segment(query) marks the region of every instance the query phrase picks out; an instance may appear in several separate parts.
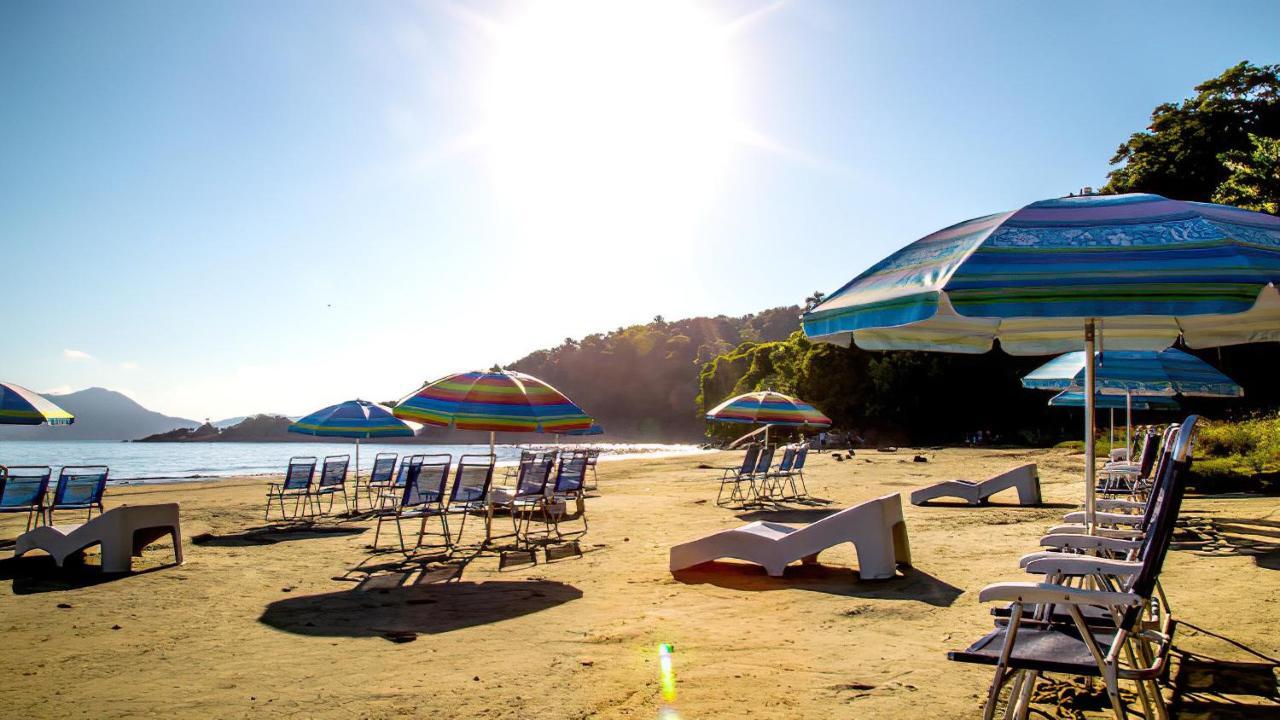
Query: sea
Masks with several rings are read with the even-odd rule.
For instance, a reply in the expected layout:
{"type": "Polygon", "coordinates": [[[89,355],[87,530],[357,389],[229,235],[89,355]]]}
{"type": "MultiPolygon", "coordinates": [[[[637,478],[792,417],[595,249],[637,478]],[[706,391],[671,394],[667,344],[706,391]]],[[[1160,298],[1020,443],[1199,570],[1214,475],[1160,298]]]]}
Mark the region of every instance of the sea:
{"type": "MultiPolygon", "coordinates": [[[[55,476],[63,466],[104,465],[109,467],[109,483],[124,484],[204,480],[225,477],[283,474],[291,456],[350,455],[354,464],[355,446],[353,442],[232,442],[140,443],[103,441],[0,441],[0,466],[49,465],[55,476]]],[[[434,445],[361,441],[359,449],[361,473],[367,474],[378,452],[392,452],[400,455],[422,453],[450,453],[455,459],[464,454],[487,454],[488,444],[464,445],[434,445]]],[[[694,445],[596,443],[565,445],[561,448],[599,448],[601,461],[609,460],[699,453],[704,451],[694,445]]],[[[495,452],[499,466],[514,463],[527,445],[496,445],[495,452]]]]}

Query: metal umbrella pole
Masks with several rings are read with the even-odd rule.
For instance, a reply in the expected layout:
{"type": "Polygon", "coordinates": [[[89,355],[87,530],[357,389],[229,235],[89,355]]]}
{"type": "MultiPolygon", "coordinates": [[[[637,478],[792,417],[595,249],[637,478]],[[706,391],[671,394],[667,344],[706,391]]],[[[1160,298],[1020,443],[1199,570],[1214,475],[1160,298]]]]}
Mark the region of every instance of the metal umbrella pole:
{"type": "Polygon", "coordinates": [[[1095,467],[1096,463],[1094,437],[1095,413],[1095,359],[1094,355],[1095,335],[1095,323],[1093,317],[1085,320],[1084,331],[1085,381],[1085,467],[1086,499],[1085,506],[1088,534],[1095,535],[1095,467]]]}

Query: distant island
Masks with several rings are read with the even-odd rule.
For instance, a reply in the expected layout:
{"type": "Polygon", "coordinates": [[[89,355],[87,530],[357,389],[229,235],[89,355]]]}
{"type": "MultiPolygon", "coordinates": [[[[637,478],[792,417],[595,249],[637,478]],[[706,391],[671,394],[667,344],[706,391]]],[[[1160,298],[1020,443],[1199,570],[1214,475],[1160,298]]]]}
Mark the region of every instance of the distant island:
{"type": "Polygon", "coordinates": [[[290,433],[286,430],[293,422],[290,418],[280,415],[260,414],[247,417],[227,427],[219,427],[214,423],[207,422],[195,428],[182,427],[146,436],[133,442],[269,442],[294,441],[305,442],[325,439],[290,433]]]}

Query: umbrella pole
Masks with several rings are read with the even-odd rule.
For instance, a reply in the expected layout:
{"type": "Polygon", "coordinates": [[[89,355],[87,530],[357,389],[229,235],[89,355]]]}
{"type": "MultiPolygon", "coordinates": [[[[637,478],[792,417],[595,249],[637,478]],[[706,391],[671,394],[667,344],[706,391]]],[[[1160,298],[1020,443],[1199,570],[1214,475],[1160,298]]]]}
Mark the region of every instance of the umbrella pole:
{"type": "Polygon", "coordinates": [[[1095,466],[1096,462],[1094,440],[1095,410],[1095,359],[1094,355],[1095,333],[1095,324],[1093,318],[1085,320],[1084,333],[1085,376],[1085,480],[1086,486],[1085,498],[1086,524],[1089,536],[1095,534],[1095,466]]]}
{"type": "Polygon", "coordinates": [[[496,457],[495,452],[495,438],[496,434],[495,431],[490,431],[489,448],[489,455],[496,457]]]}
{"type": "Polygon", "coordinates": [[[1131,436],[1132,432],[1132,395],[1130,391],[1126,391],[1126,456],[1125,460],[1130,463],[1133,459],[1132,454],[1133,445],[1131,436]]]}
{"type": "Polygon", "coordinates": [[[355,509],[358,513],[359,487],[360,463],[360,438],[356,437],[355,440],[355,494],[354,492],[355,509]]]}
{"type": "Polygon", "coordinates": [[[1114,415],[1114,408],[1110,408],[1109,439],[1109,449],[1113,449],[1114,443],[1115,422],[1114,415]]]}

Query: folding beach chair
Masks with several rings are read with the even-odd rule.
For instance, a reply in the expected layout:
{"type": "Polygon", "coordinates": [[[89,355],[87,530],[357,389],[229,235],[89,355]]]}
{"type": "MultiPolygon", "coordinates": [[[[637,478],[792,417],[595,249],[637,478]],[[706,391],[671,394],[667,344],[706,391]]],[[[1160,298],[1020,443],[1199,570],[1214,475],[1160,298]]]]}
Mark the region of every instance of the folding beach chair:
{"type": "Polygon", "coordinates": [[[0,513],[9,513],[26,512],[28,516],[26,526],[27,531],[39,523],[43,516],[43,505],[52,473],[50,466],[15,466],[7,468],[0,466],[0,513]]]}
{"type": "Polygon", "coordinates": [[[789,445],[784,448],[783,456],[775,469],[767,470],[762,486],[763,495],[769,499],[782,500],[787,499],[786,490],[786,481],[791,473],[797,453],[797,448],[793,445],[789,445]]]}
{"type": "Polygon", "coordinates": [[[806,442],[801,444],[798,449],[792,466],[787,478],[792,487],[793,494],[796,499],[806,499],[810,498],[805,481],[803,469],[805,465],[810,448],[810,444],[806,442]]]}
{"type": "Polygon", "coordinates": [[[106,466],[74,466],[62,467],[53,498],[46,510],[46,524],[53,524],[54,512],[61,510],[87,510],[86,521],[93,517],[93,509],[97,508],[100,513],[104,510],[102,500],[107,482],[109,470],[106,466]]]}
{"type": "Polygon", "coordinates": [[[583,524],[582,530],[574,534],[582,535],[587,532],[588,526],[585,509],[585,500],[584,487],[587,462],[587,455],[583,452],[576,452],[566,456],[561,456],[548,504],[547,511],[554,532],[558,538],[564,538],[559,524],[566,519],[581,519],[583,524]],[[576,505],[576,512],[571,516],[566,512],[570,500],[576,505]]]}
{"type": "Polygon", "coordinates": [[[452,461],[451,454],[414,455],[410,462],[404,464],[404,483],[402,492],[394,495],[387,491],[382,496],[382,501],[375,511],[378,517],[373,546],[377,548],[382,523],[389,517],[395,521],[402,552],[407,552],[401,522],[405,518],[421,518],[415,548],[422,547],[428,517],[437,517],[441,523],[441,534],[446,540],[444,546],[450,546],[447,520],[444,506],[445,490],[452,461]]]}
{"type": "Polygon", "coordinates": [[[511,514],[517,549],[523,539],[526,548],[532,551],[531,528],[535,514],[539,514],[549,536],[551,525],[550,505],[552,501],[551,492],[551,479],[556,457],[547,455],[533,461],[522,467],[518,482],[507,506],[511,514]]]}
{"type": "Polygon", "coordinates": [[[979,600],[1011,602],[1007,620],[998,620],[996,628],[965,650],[948,653],[949,660],[996,666],[983,718],[993,718],[1003,685],[1012,683],[1005,717],[1026,718],[1034,685],[1042,674],[1052,673],[1102,678],[1115,716],[1122,720],[1128,715],[1119,695],[1119,681],[1133,681],[1146,718],[1168,716],[1156,681],[1165,670],[1176,624],[1165,605],[1154,596],[1159,574],[1172,539],[1183,492],[1197,416],[1191,416],[1181,425],[1173,449],[1157,480],[1158,496],[1152,524],[1137,552],[1140,562],[1065,554],[1036,561],[1028,570],[1058,581],[1089,578],[1095,588],[1078,587],[1058,582],[1028,583],[998,583],[982,589],[979,600]],[[1064,608],[1071,620],[1068,624],[1054,619],[1064,608]],[[1093,608],[1090,620],[1085,617],[1086,608],[1093,608]]]}
{"type": "Polygon", "coordinates": [[[273,502],[279,503],[280,519],[297,519],[303,508],[303,503],[307,504],[309,513],[310,495],[315,472],[316,458],[312,456],[296,456],[290,459],[284,481],[279,483],[274,482],[269,484],[266,509],[264,513],[264,520],[268,519],[273,502]],[[286,516],[285,499],[292,499],[295,504],[292,516],[286,516]]]}
{"type": "MultiPolygon", "coordinates": [[[[375,457],[374,463],[369,475],[363,485],[363,492],[371,509],[377,509],[375,496],[381,489],[392,485],[395,473],[398,454],[391,452],[378,452],[375,457]]],[[[357,483],[356,492],[356,502],[358,510],[359,496],[362,489],[357,483]]]]}
{"type": "Polygon", "coordinates": [[[590,449],[586,451],[587,460],[586,469],[590,472],[592,480],[591,485],[584,485],[584,489],[589,490],[596,490],[598,487],[597,467],[600,453],[600,449],[590,449]]]}
{"type": "Polygon", "coordinates": [[[490,540],[491,524],[488,514],[488,495],[494,472],[496,461],[495,456],[488,454],[478,455],[461,455],[457,466],[454,482],[444,509],[444,514],[463,514],[456,541],[447,536],[446,541],[451,547],[461,542],[463,536],[467,516],[474,512],[485,513],[485,545],[490,540]]]}
{"type": "MultiPolygon", "coordinates": [[[[771,472],[773,460],[776,450],[776,446],[769,446],[761,449],[756,461],[755,466],[747,478],[748,488],[748,494],[753,497],[755,502],[762,502],[765,498],[764,491],[767,487],[768,479],[771,472]]],[[[753,501],[744,497],[743,502],[745,504],[753,501]]]]}
{"type": "Polygon", "coordinates": [[[746,503],[746,496],[742,490],[742,483],[750,483],[751,474],[755,471],[756,462],[761,450],[759,445],[751,444],[746,449],[741,465],[737,467],[721,468],[722,474],[719,491],[717,495],[716,504],[722,506],[733,502],[746,503]],[[727,485],[731,488],[727,500],[724,497],[724,490],[727,485]]]}
{"type": "Polygon", "coordinates": [[[329,503],[324,513],[332,513],[335,498],[339,492],[343,496],[345,510],[350,513],[351,507],[345,485],[350,459],[350,455],[325,456],[320,475],[311,494],[315,505],[316,514],[321,514],[320,505],[323,497],[328,496],[329,503]]]}

